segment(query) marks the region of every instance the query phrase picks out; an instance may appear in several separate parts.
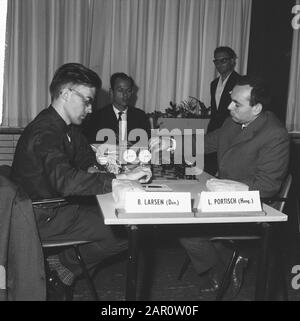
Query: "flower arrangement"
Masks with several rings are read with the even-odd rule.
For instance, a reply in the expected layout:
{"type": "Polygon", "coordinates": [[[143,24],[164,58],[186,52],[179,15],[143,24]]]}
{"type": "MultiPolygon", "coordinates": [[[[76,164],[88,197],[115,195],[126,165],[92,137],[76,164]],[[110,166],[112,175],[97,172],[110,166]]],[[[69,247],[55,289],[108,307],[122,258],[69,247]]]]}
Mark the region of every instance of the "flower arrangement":
{"type": "Polygon", "coordinates": [[[171,102],[169,103],[170,107],[166,108],[164,112],[159,111],[155,111],[152,113],[148,113],[148,117],[152,119],[154,127],[156,129],[158,118],[209,118],[210,114],[210,107],[206,107],[204,103],[195,97],[189,96],[189,100],[184,100],[178,104],[171,102]]]}
{"type": "Polygon", "coordinates": [[[170,103],[170,107],[165,110],[167,117],[180,118],[201,118],[209,116],[210,112],[210,108],[207,108],[203,102],[196,98],[191,96],[190,95],[188,100],[184,100],[178,104],[171,102],[170,103]]]}

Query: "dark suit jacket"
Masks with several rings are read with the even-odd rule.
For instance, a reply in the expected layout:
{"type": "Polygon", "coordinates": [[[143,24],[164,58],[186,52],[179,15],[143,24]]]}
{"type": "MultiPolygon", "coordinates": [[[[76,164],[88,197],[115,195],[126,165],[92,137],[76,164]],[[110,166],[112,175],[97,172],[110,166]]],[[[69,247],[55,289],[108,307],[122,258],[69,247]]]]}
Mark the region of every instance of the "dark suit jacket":
{"type": "Polygon", "coordinates": [[[100,173],[92,175],[86,171],[91,166],[97,164],[95,154],[90,147],[86,139],[82,134],[80,129],[76,126],[67,126],[65,122],[51,105],[40,112],[36,118],[26,127],[18,141],[12,166],[12,171],[11,175],[12,179],[20,185],[32,200],[49,198],[77,196],[85,196],[101,194],[111,192],[111,186],[112,180],[116,176],[112,174],[100,173]]]}
{"type": "Polygon", "coordinates": [[[210,133],[205,136],[205,153],[213,152],[217,151],[218,159],[219,178],[228,179],[239,181],[248,185],[251,190],[259,190],[261,197],[269,197],[274,196],[278,192],[283,181],[287,173],[289,162],[289,139],[287,131],[284,127],[272,112],[265,111],[245,129],[241,129],[241,125],[237,124],[229,117],[224,123],[222,127],[210,133]]]}
{"type": "Polygon", "coordinates": [[[216,78],[215,80],[211,82],[210,90],[211,94],[211,119],[207,131],[209,132],[221,127],[225,120],[229,115],[228,107],[231,102],[231,98],[230,93],[235,85],[236,85],[237,81],[240,76],[237,72],[233,71],[229,77],[222,93],[218,108],[217,107],[215,97],[217,85],[220,77],[216,78]]]}
{"type": "Polygon", "coordinates": [[[39,237],[31,202],[26,194],[19,188],[7,177],[7,172],[5,166],[0,166],[0,258],[0,300],[18,301],[33,300],[46,300],[46,288],[43,251],[39,237]],[[5,268],[6,274],[6,279],[3,273],[5,268]],[[3,282],[6,283],[3,288],[3,282]]]}
{"type": "MultiPolygon", "coordinates": [[[[98,131],[105,128],[112,129],[118,137],[118,121],[114,112],[112,104],[109,104],[97,111],[92,113],[87,121],[83,125],[83,133],[87,138],[90,143],[96,142],[96,136],[98,131]]],[[[142,129],[146,131],[149,138],[150,134],[150,126],[149,121],[145,112],[140,109],[130,106],[129,105],[127,112],[127,134],[129,135],[130,131],[134,129],[142,129]]]]}

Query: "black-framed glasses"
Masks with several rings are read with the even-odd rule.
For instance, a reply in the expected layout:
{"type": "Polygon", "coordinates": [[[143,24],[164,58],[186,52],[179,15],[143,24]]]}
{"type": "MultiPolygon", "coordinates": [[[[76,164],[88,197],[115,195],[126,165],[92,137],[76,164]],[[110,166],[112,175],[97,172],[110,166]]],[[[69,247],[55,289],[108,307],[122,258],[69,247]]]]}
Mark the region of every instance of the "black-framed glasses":
{"type": "Polygon", "coordinates": [[[227,63],[230,59],[233,59],[230,57],[223,57],[225,58],[214,59],[213,61],[215,65],[219,64],[223,64],[227,63]]]}
{"type": "Polygon", "coordinates": [[[85,106],[88,107],[92,105],[93,103],[93,99],[91,98],[86,98],[83,94],[76,90],[72,88],[69,88],[70,91],[74,93],[79,97],[81,98],[85,106]]]}

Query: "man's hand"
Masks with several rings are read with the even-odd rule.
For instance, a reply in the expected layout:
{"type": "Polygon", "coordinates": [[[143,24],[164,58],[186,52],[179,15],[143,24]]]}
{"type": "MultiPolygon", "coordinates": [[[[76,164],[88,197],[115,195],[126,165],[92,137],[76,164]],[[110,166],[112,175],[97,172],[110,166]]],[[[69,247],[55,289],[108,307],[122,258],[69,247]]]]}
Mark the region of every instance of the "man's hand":
{"type": "Polygon", "coordinates": [[[97,162],[101,165],[105,166],[107,172],[115,174],[118,174],[121,170],[121,166],[119,163],[118,147],[115,145],[114,145],[106,143],[102,144],[92,144],[91,146],[94,151],[96,155],[97,162]]]}
{"type": "Polygon", "coordinates": [[[96,166],[93,166],[89,167],[87,171],[89,172],[87,173],[99,173],[100,171],[96,166]]]}
{"type": "Polygon", "coordinates": [[[96,154],[96,158],[99,164],[104,165],[105,165],[109,162],[112,163],[116,163],[116,161],[118,158],[118,149],[116,145],[114,145],[105,143],[103,144],[92,144],[91,146],[93,150],[94,150],[96,154]]]}
{"type": "Polygon", "coordinates": [[[152,137],[149,142],[149,148],[151,152],[152,153],[153,153],[166,150],[171,152],[175,151],[176,147],[176,140],[170,137],[165,136],[157,137],[159,136],[156,137],[152,137]]]}
{"type": "Polygon", "coordinates": [[[147,183],[150,179],[152,177],[152,173],[150,167],[140,166],[137,167],[125,173],[120,174],[116,175],[116,178],[122,180],[139,180],[140,183],[147,183]]]}

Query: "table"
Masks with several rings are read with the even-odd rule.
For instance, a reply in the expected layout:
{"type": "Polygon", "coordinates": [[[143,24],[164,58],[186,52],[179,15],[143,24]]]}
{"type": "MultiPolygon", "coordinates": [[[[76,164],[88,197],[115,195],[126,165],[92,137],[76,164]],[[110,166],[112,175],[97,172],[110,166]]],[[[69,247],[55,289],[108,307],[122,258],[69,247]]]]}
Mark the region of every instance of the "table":
{"type": "Polygon", "coordinates": [[[183,133],[185,129],[203,129],[205,134],[207,131],[207,129],[210,118],[166,118],[160,117],[162,118],[158,118],[157,122],[158,124],[160,129],[166,128],[167,129],[171,131],[171,130],[176,129],[180,129],[183,133]]]}
{"type": "MultiPolygon", "coordinates": [[[[126,284],[126,289],[125,300],[136,300],[137,271],[138,247],[137,235],[139,225],[180,224],[232,223],[250,223],[259,222],[263,223],[282,222],[286,221],[288,216],[263,203],[263,209],[267,215],[259,216],[243,216],[243,213],[237,216],[229,216],[224,211],[223,215],[214,216],[213,214],[205,215],[205,217],[167,217],[127,218],[117,218],[115,209],[116,210],[111,192],[110,194],[97,195],[97,200],[103,215],[104,223],[108,225],[129,225],[129,239],[128,266],[126,284]]],[[[255,300],[263,300],[266,295],[266,278],[267,274],[266,261],[270,239],[270,224],[262,224],[263,228],[261,255],[260,263],[258,267],[258,271],[255,300]]],[[[154,180],[153,183],[158,184],[166,184],[173,189],[174,192],[178,191],[183,192],[191,192],[192,199],[195,199],[198,193],[202,191],[207,190],[206,185],[207,180],[213,176],[203,172],[196,180],[154,180]]]]}

